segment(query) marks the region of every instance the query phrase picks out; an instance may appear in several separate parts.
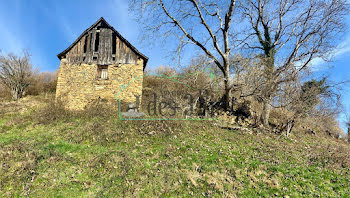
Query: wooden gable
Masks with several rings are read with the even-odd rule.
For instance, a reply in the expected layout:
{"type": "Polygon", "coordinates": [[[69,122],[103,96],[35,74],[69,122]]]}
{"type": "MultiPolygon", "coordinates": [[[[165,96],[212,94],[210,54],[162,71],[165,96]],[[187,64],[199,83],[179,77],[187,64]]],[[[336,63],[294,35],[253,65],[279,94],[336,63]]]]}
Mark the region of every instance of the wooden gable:
{"type": "Polygon", "coordinates": [[[66,58],[69,63],[76,64],[86,63],[87,64],[109,65],[116,64],[136,64],[137,60],[141,57],[144,61],[144,69],[146,65],[149,58],[141,53],[134,47],[111,26],[101,17],[96,23],[82,33],[78,39],[64,51],[57,55],[59,59],[66,58]]]}

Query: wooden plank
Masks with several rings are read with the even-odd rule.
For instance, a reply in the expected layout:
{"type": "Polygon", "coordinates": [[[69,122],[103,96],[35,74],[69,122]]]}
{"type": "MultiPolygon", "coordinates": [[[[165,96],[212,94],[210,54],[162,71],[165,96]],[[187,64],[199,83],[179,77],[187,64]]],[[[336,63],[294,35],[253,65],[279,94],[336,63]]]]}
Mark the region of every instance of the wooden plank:
{"type": "Polygon", "coordinates": [[[75,62],[77,65],[78,61],[79,51],[78,52],[79,48],[79,43],[74,47],[76,48],[75,55],[75,62]]]}
{"type": "Polygon", "coordinates": [[[125,45],[125,63],[128,64],[129,62],[129,55],[130,51],[128,47],[125,45]]]}
{"type": "Polygon", "coordinates": [[[109,34],[109,29],[106,29],[105,34],[105,55],[104,53],[105,59],[104,57],[105,61],[105,64],[109,64],[109,53],[110,41],[109,43],[110,39],[109,34]]]}
{"type": "Polygon", "coordinates": [[[124,42],[121,42],[120,49],[120,62],[123,64],[125,64],[125,47],[124,42]]]}
{"type": "Polygon", "coordinates": [[[112,32],[113,33],[111,29],[108,29],[107,33],[106,37],[107,36],[108,43],[107,46],[107,60],[108,64],[112,64],[113,63],[112,58],[112,47],[113,41],[112,36],[113,36],[112,32]]]}
{"type": "Polygon", "coordinates": [[[102,65],[106,65],[107,64],[106,57],[107,41],[106,32],[107,34],[107,29],[103,28],[103,33],[102,35],[103,39],[101,48],[102,52],[101,51],[102,61],[102,65]]]}
{"type": "Polygon", "coordinates": [[[92,36],[91,40],[92,38],[91,47],[91,60],[90,64],[95,62],[93,59],[93,57],[95,53],[95,48],[94,50],[95,43],[96,33],[96,29],[93,29],[92,32],[92,36]]]}
{"type": "Polygon", "coordinates": [[[125,64],[135,64],[139,57],[136,52],[132,49],[114,33],[112,29],[104,27],[100,27],[99,33],[100,37],[99,42],[98,51],[95,52],[95,45],[97,33],[97,28],[95,28],[86,33],[86,35],[81,37],[80,41],[77,42],[66,55],[67,60],[73,64],[80,63],[94,64],[107,65],[116,64],[120,63],[125,64]],[[96,56],[95,61],[92,57],[96,56]]]}
{"type": "Polygon", "coordinates": [[[116,44],[116,53],[115,57],[116,55],[115,60],[115,64],[119,64],[120,54],[119,45],[120,41],[119,36],[118,38],[115,34],[116,44]]]}
{"type": "Polygon", "coordinates": [[[90,64],[91,62],[91,39],[92,35],[90,34],[92,34],[89,30],[88,35],[88,39],[87,48],[86,59],[86,63],[90,64]]]}
{"type": "Polygon", "coordinates": [[[82,43],[81,39],[78,43],[78,44],[77,48],[78,46],[77,53],[77,63],[80,64],[81,59],[80,55],[81,57],[80,52],[81,54],[81,41],[82,43]]]}
{"type": "Polygon", "coordinates": [[[84,48],[86,36],[84,36],[84,38],[83,36],[81,40],[80,53],[80,64],[84,62],[83,61],[84,48]]]}
{"type": "Polygon", "coordinates": [[[98,49],[99,55],[98,60],[98,64],[103,65],[104,65],[105,47],[104,49],[105,43],[105,35],[104,37],[105,32],[103,28],[101,28],[99,34],[95,36],[99,36],[99,44],[98,49]]]}

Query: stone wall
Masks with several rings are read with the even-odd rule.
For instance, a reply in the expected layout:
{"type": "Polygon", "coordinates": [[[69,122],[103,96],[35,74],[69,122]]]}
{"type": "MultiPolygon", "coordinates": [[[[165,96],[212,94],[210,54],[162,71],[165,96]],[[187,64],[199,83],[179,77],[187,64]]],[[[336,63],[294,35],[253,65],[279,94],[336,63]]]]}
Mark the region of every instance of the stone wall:
{"type": "Polygon", "coordinates": [[[136,101],[135,96],[139,96],[141,102],[142,90],[143,64],[143,59],[138,59],[137,64],[126,64],[112,65],[108,66],[108,79],[106,80],[97,79],[97,64],[92,65],[84,64],[71,65],[67,63],[66,59],[62,59],[59,70],[56,94],[56,100],[61,100],[66,107],[73,110],[83,110],[88,104],[93,104],[97,101],[107,101],[117,106],[117,101],[116,96],[120,91],[122,85],[126,86],[118,96],[124,103],[131,103],[136,101]]]}

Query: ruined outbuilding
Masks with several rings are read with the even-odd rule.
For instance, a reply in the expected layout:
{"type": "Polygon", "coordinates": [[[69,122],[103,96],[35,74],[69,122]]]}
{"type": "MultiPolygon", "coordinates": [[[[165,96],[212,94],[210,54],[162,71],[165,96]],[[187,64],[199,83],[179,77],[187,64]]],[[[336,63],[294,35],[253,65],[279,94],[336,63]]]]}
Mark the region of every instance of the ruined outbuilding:
{"type": "Polygon", "coordinates": [[[93,104],[99,101],[108,101],[116,104],[116,94],[120,91],[121,85],[128,85],[126,89],[118,96],[123,102],[130,103],[135,102],[135,97],[141,97],[142,93],[142,76],[148,60],[146,56],[141,53],[122,36],[111,26],[106,22],[104,18],[100,18],[99,20],[86,30],[65,50],[56,56],[61,60],[59,71],[57,87],[56,98],[60,100],[70,109],[83,109],[89,104],[93,104]],[[133,81],[136,77],[138,80],[133,81]]]}

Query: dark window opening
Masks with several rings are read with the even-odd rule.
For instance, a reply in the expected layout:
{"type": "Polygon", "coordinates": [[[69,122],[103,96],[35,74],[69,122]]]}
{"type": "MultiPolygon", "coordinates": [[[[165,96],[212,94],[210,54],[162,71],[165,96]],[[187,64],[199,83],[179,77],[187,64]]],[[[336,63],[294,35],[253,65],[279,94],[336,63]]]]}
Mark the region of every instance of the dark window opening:
{"type": "Polygon", "coordinates": [[[103,66],[99,65],[97,69],[97,79],[107,80],[108,78],[108,66],[103,66]]]}
{"type": "Polygon", "coordinates": [[[115,57],[112,57],[112,60],[115,61],[115,57]]]}
{"type": "Polygon", "coordinates": [[[95,52],[98,52],[99,44],[99,32],[96,32],[95,44],[94,48],[95,46],[95,52]]]}
{"type": "Polygon", "coordinates": [[[116,52],[116,36],[112,34],[112,54],[114,54],[115,56],[116,52]]]}
{"type": "Polygon", "coordinates": [[[87,48],[88,36],[85,36],[85,40],[83,48],[83,52],[86,53],[87,52],[87,48]]]}
{"type": "Polygon", "coordinates": [[[93,60],[96,61],[97,59],[97,57],[93,57],[93,60]]]}

